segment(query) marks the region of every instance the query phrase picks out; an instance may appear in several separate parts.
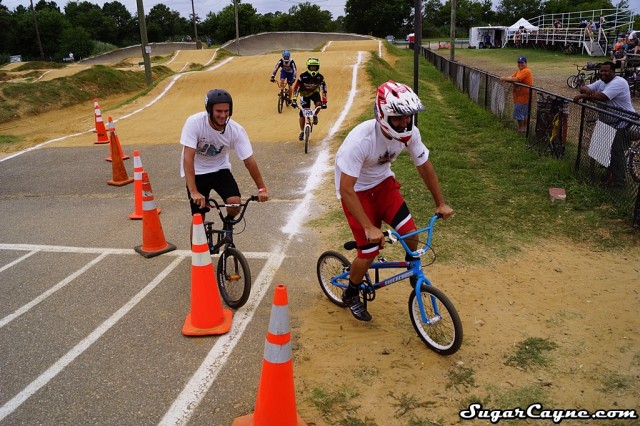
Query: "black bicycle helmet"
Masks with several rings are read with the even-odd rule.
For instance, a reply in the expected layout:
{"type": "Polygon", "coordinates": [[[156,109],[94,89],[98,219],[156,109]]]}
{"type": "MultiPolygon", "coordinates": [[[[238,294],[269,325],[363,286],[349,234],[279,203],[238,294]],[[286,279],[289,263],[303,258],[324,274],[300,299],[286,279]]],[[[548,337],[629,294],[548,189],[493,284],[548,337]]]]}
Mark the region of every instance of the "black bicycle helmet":
{"type": "Polygon", "coordinates": [[[233,111],[233,101],[231,95],[226,91],[222,89],[214,89],[207,92],[205,100],[205,108],[210,117],[212,114],[212,105],[220,103],[229,103],[229,116],[231,116],[233,111]]]}

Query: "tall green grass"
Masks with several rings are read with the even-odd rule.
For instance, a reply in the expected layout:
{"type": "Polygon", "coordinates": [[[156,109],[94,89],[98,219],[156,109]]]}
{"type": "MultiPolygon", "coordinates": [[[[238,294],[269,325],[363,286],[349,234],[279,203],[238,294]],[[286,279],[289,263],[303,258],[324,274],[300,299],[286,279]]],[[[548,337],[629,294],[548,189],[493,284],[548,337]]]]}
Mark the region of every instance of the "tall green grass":
{"type": "MultiPolygon", "coordinates": [[[[437,171],[443,193],[456,213],[450,220],[438,222],[434,244],[439,257],[467,263],[483,262],[518,252],[525,245],[542,243],[547,240],[571,242],[603,249],[611,249],[637,245],[640,241],[640,235],[631,228],[629,218],[619,218],[612,212],[600,190],[577,180],[570,164],[547,157],[541,157],[526,147],[521,136],[504,128],[497,118],[474,103],[461,93],[438,71],[425,61],[420,61],[418,93],[428,109],[419,115],[418,124],[423,140],[430,151],[430,158],[437,171]],[[550,187],[563,187],[567,193],[567,202],[553,204],[547,195],[550,187]]],[[[392,167],[402,185],[402,191],[418,224],[423,226],[434,211],[433,199],[420,178],[408,155],[401,155],[392,167]]],[[[390,79],[413,86],[413,51],[390,48],[397,59],[393,67],[374,54],[366,67],[375,86],[390,79]]],[[[370,112],[361,119],[370,118],[370,112]]]]}

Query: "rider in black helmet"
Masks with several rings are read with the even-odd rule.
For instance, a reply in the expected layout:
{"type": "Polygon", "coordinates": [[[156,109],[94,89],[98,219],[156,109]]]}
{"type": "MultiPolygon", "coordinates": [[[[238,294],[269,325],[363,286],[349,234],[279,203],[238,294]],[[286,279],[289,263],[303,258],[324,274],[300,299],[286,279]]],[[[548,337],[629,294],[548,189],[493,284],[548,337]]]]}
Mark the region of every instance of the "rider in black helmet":
{"type": "MultiPolygon", "coordinates": [[[[231,95],[224,89],[214,89],[207,93],[205,99],[205,110],[188,117],[183,127],[180,142],[183,147],[181,159],[181,176],[185,177],[187,190],[192,214],[199,213],[204,217],[206,211],[205,206],[211,190],[215,191],[226,204],[239,204],[241,200],[239,188],[230,170],[229,152],[232,148],[238,157],[245,165],[257,187],[260,202],[268,201],[268,193],[257,163],[253,156],[253,150],[245,129],[231,118],[233,110],[233,101],[231,95]]],[[[233,217],[239,213],[237,208],[228,208],[227,214],[233,217]]]]}

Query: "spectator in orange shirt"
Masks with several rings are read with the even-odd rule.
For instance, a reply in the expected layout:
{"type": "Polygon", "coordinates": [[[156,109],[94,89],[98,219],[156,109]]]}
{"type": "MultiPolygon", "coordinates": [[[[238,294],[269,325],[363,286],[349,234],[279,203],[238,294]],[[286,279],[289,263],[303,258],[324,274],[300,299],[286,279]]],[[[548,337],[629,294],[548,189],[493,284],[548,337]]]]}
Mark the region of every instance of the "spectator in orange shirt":
{"type": "MultiPolygon", "coordinates": [[[[518,132],[522,133],[526,133],[527,127],[527,117],[529,113],[529,103],[530,89],[531,88],[519,85],[514,85],[513,90],[513,97],[514,105],[513,118],[518,122],[518,132]]],[[[533,86],[533,77],[525,56],[520,56],[517,62],[518,70],[511,76],[500,77],[500,81],[519,83],[529,86],[533,86]]]]}

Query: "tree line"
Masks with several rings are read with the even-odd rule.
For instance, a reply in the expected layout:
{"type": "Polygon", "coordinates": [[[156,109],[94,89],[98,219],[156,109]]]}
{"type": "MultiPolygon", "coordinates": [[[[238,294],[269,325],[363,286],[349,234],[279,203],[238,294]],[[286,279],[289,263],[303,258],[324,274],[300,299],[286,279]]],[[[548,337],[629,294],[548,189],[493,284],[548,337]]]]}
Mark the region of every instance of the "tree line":
{"type": "MultiPolygon", "coordinates": [[[[133,15],[119,1],[107,2],[101,7],[88,1],[71,1],[62,9],[53,1],[39,0],[33,8],[20,5],[11,11],[0,2],[0,61],[8,61],[9,55],[22,55],[24,60],[60,60],[72,53],[78,59],[119,47],[140,44],[140,34],[137,13],[133,15]]],[[[415,0],[346,0],[345,15],[334,18],[331,13],[310,2],[296,4],[286,12],[261,14],[249,3],[238,2],[238,24],[240,36],[276,31],[346,32],[384,37],[390,35],[400,38],[413,31],[415,0]]],[[[487,25],[510,25],[521,17],[529,18],[550,13],[565,13],[585,10],[614,8],[610,0],[501,0],[493,11],[491,0],[456,0],[456,35],[467,38],[469,27],[487,25]]],[[[148,42],[184,41],[195,37],[193,16],[184,17],[164,4],[157,4],[150,9],[145,18],[148,42]]],[[[203,44],[221,44],[236,37],[234,5],[230,4],[217,13],[208,12],[204,18],[196,15],[195,20],[198,37],[203,44]]],[[[421,13],[423,37],[446,37],[450,34],[451,0],[423,0],[421,13]]],[[[628,8],[628,0],[621,0],[617,7],[628,8]]]]}

